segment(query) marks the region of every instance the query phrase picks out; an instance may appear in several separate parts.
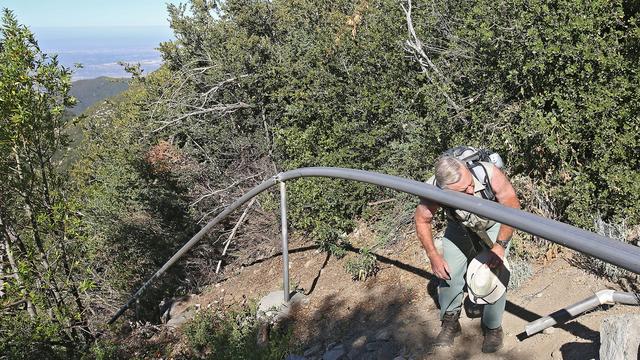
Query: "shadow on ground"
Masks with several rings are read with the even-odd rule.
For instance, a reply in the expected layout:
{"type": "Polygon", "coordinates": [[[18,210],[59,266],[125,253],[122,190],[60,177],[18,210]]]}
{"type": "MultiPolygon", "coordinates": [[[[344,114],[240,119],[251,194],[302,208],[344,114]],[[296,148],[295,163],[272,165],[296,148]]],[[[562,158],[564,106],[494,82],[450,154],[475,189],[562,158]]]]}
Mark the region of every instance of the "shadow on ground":
{"type": "MultiPolygon", "coordinates": [[[[438,351],[434,353],[431,348],[440,326],[437,310],[433,303],[425,305],[425,301],[414,301],[416,292],[429,290],[431,299],[436,300],[437,279],[426,271],[402,262],[376,254],[380,262],[394,265],[400,271],[406,271],[417,275],[424,279],[424,285],[418,289],[398,281],[380,281],[376,277],[367,281],[355,295],[348,291],[330,294],[322,298],[313,299],[315,293],[310,296],[310,306],[293,308],[290,323],[297,338],[302,341],[302,353],[309,359],[319,359],[330,351],[341,351],[351,359],[392,359],[398,356],[419,359],[425,358],[444,359],[484,358],[480,352],[482,337],[480,328],[470,328],[465,330],[462,336],[456,339],[456,348],[447,352],[438,351]]],[[[507,352],[498,354],[501,359],[519,359],[523,358],[507,352]]],[[[323,274],[319,269],[318,276],[313,280],[314,285],[323,274]]],[[[350,251],[358,252],[358,248],[349,248],[350,251]]],[[[326,267],[327,257],[320,269],[326,267]]]]}

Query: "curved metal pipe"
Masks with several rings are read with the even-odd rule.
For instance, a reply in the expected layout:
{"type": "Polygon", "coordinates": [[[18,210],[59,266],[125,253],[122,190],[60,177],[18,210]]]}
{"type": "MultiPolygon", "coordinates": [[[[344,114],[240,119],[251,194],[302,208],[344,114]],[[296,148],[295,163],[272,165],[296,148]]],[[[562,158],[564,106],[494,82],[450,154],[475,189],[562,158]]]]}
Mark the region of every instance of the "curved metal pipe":
{"type": "Polygon", "coordinates": [[[439,188],[417,181],[379,173],[352,169],[324,167],[309,167],[283,172],[267,180],[254,188],[233,203],[212,220],[190,240],[153,275],[110,320],[108,324],[113,323],[153,281],[161,275],[204,236],[210,229],[230,213],[250,199],[277,183],[304,177],[326,177],[360,181],[393,189],[421,197],[446,206],[466,210],[508,225],[582,252],[636,273],[640,273],[640,248],[596,234],[553,220],[548,219],[517,209],[508,208],[494,202],[439,188]]]}
{"type": "Polygon", "coordinates": [[[221,221],[233,211],[254,197],[277,183],[276,177],[272,177],[261,184],[255,187],[226,208],[212,220],[208,223],[180,249],[155,273],[133,294],[126,304],[121,307],[112,317],[107,324],[111,324],[121,316],[146,289],[154,280],[158,278],[181,257],[193,247],[210,229],[221,221]]]}
{"type": "Polygon", "coordinates": [[[394,189],[421,197],[449,207],[462,209],[519,229],[595,257],[633,272],[640,274],[640,247],[635,246],[568,225],[561,222],[545,218],[517,209],[509,208],[495,202],[474,197],[448,190],[443,190],[425,183],[389,175],[359,170],[336,168],[304,168],[285,172],[278,175],[281,182],[301,177],[329,177],[361,181],[394,189]]]}
{"type": "Polygon", "coordinates": [[[613,302],[618,303],[630,305],[640,305],[640,293],[622,292],[614,292],[613,297],[613,302]]]}
{"type": "Polygon", "coordinates": [[[529,323],[525,327],[525,331],[528,336],[535,334],[557,324],[563,323],[583,313],[603,304],[611,304],[620,303],[630,305],[639,305],[638,294],[623,292],[619,292],[612,290],[601,290],[594,295],[558,311],[529,323]]]}

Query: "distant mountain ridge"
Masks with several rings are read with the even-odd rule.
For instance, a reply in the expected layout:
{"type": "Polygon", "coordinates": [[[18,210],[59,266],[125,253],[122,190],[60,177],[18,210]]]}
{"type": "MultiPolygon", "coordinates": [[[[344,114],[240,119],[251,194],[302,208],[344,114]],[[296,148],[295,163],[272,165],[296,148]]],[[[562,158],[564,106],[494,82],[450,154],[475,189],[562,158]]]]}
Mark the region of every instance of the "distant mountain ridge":
{"type": "Polygon", "coordinates": [[[74,81],[70,92],[78,101],[77,105],[73,108],[69,110],[77,115],[82,114],[87,108],[96,103],[119,94],[128,89],[130,79],[126,78],[112,78],[103,76],[92,79],[85,79],[74,81]]]}

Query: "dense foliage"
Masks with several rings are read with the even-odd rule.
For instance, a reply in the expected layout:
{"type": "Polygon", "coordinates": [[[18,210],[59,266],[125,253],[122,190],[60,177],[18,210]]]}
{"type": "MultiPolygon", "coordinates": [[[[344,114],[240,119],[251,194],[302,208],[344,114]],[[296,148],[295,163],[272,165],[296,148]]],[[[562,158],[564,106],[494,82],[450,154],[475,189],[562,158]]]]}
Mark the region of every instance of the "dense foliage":
{"type": "Polygon", "coordinates": [[[55,58],[42,53],[29,30],[19,24],[11,12],[5,9],[0,30],[0,140],[0,172],[3,176],[0,186],[1,277],[0,290],[3,314],[0,326],[0,353],[13,358],[53,357],[62,356],[77,344],[89,340],[87,304],[85,293],[93,284],[88,274],[82,221],[78,214],[79,204],[70,198],[65,182],[66,173],[59,167],[61,152],[67,143],[63,130],[65,126],[64,110],[75,102],[69,94],[71,71],[60,66],[55,58]],[[34,346],[25,346],[25,340],[33,340],[34,346]]]}
{"type": "MultiPolygon", "coordinates": [[[[91,338],[110,311],[207,221],[247,189],[279,171],[308,166],[337,166],[377,171],[422,180],[427,179],[434,159],[445,149],[462,143],[493,148],[505,158],[510,174],[534,184],[548,198],[557,218],[589,229],[596,215],[604,221],[637,224],[640,217],[640,97],[638,5],[630,1],[468,1],[399,2],[395,0],[275,0],[192,0],[186,5],[167,7],[176,40],[160,45],[166,66],[144,77],[137,71],[128,91],[69,124],[62,115],[73,102],[69,94],[69,72],[39,50],[31,33],[6,11],[1,39],[0,128],[1,171],[8,179],[1,182],[0,214],[3,254],[2,306],[14,321],[0,324],[0,343],[0,352],[34,357],[18,345],[31,338],[34,350],[51,357],[70,352],[75,345],[91,338]],[[83,133],[74,153],[67,157],[65,133],[83,133]]],[[[380,198],[384,190],[353,182],[309,178],[289,184],[292,227],[309,233],[326,249],[336,250],[369,200],[380,198]]],[[[207,281],[221,248],[216,245],[237,223],[236,217],[212,232],[189,261],[180,264],[161,286],[163,293],[188,291],[207,281]]],[[[239,231],[248,239],[263,239],[269,226],[276,226],[271,219],[239,231]]],[[[137,316],[153,319],[158,298],[153,292],[141,305],[137,316]]],[[[253,218],[268,217],[278,202],[267,193],[253,218]]],[[[371,272],[374,264],[352,264],[355,274],[371,272]]]]}
{"type": "MultiPolygon", "coordinates": [[[[550,191],[562,219],[589,228],[596,208],[606,219],[638,219],[638,79],[638,42],[637,9],[632,4],[603,1],[577,2],[444,2],[412,4],[410,16],[424,55],[418,54],[403,42],[415,39],[408,33],[404,10],[410,5],[381,0],[356,2],[330,1],[301,2],[227,1],[223,3],[195,1],[192,7],[170,7],[171,19],[178,40],[162,47],[167,64],[172,71],[193,73],[192,90],[208,96],[206,104],[229,105],[233,100],[249,106],[231,114],[195,114],[162,129],[170,136],[203,127],[213,130],[231,120],[238,126],[233,130],[251,138],[252,151],[272,154],[279,170],[307,166],[340,166],[382,171],[424,180],[432,162],[442,150],[462,142],[496,149],[507,159],[511,173],[529,176],[550,191]],[[212,86],[225,83],[224,91],[211,92],[212,86]]],[[[350,228],[350,220],[377,191],[361,184],[306,179],[292,186],[292,213],[297,227],[315,231],[320,238],[333,237],[350,228]]],[[[221,139],[210,130],[202,149],[221,139]]],[[[181,98],[195,108],[201,97],[181,98]]]]}

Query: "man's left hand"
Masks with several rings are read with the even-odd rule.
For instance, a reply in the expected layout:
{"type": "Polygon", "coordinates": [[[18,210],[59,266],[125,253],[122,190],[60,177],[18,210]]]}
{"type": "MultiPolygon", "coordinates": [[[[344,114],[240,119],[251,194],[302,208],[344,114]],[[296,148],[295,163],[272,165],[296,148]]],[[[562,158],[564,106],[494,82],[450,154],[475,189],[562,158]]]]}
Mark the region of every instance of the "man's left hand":
{"type": "Polygon", "coordinates": [[[494,245],[490,251],[492,256],[491,257],[487,263],[488,267],[490,268],[494,268],[498,267],[502,265],[505,254],[505,250],[502,246],[498,244],[494,244],[494,245]]]}

